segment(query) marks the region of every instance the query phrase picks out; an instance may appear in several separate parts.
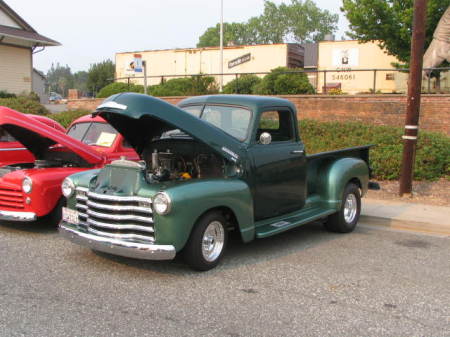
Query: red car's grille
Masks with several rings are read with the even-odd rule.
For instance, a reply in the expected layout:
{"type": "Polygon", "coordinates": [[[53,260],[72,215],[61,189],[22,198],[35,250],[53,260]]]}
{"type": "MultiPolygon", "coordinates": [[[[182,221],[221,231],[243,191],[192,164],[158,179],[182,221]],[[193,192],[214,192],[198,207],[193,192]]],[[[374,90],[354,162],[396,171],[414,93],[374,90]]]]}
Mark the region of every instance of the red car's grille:
{"type": "Polygon", "coordinates": [[[0,187],[0,207],[6,207],[11,208],[22,209],[24,208],[23,199],[23,194],[21,190],[19,189],[13,189],[0,187]]]}

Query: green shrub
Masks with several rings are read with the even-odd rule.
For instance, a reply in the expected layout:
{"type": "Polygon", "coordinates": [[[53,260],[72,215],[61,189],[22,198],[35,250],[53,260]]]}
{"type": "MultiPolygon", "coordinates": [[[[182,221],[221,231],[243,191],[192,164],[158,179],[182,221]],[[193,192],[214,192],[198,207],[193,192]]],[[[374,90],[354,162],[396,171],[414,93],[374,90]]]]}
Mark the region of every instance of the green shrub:
{"type": "Polygon", "coordinates": [[[0,106],[5,106],[20,112],[25,113],[35,114],[39,114],[43,115],[48,113],[47,109],[37,101],[35,99],[23,96],[17,96],[19,97],[7,98],[0,98],[0,106]]]}
{"type": "Polygon", "coordinates": [[[131,92],[144,93],[144,87],[141,85],[139,85],[131,83],[128,85],[128,83],[119,82],[115,82],[107,85],[101,89],[98,93],[96,97],[99,98],[105,98],[110,96],[116,94],[124,92],[131,92]]]}
{"type": "Polygon", "coordinates": [[[260,83],[256,85],[254,90],[256,94],[267,95],[294,94],[311,94],[315,92],[313,87],[310,83],[305,73],[301,72],[297,73],[284,73],[291,71],[299,71],[303,69],[292,69],[285,67],[277,67],[279,68],[272,69],[270,73],[265,76],[260,83]]]}
{"type": "Polygon", "coordinates": [[[261,82],[261,78],[255,75],[243,75],[229,82],[225,85],[223,89],[223,93],[228,94],[254,94],[254,90],[255,86],[261,82]]]}
{"type": "Polygon", "coordinates": [[[7,91],[1,90],[0,91],[0,98],[15,98],[16,96],[16,95],[12,93],[8,93],[7,91]]]}
{"type": "MultiPolygon", "coordinates": [[[[300,131],[302,139],[306,145],[309,154],[349,147],[370,144],[377,145],[370,150],[370,160],[375,178],[382,180],[394,180],[399,178],[403,146],[402,136],[404,132],[402,128],[386,126],[377,126],[356,122],[339,123],[335,122],[321,122],[310,120],[302,120],[300,124],[300,131]]],[[[415,161],[414,180],[433,180],[450,176],[450,137],[436,133],[422,131],[419,135],[415,161]]]]}
{"type": "Polygon", "coordinates": [[[218,93],[218,87],[214,77],[208,76],[193,76],[188,78],[179,78],[171,79],[160,84],[149,87],[149,94],[155,96],[191,96],[218,93]]]}
{"type": "Polygon", "coordinates": [[[46,116],[54,120],[60,124],[65,128],[69,128],[67,127],[75,120],[83,116],[90,114],[92,112],[85,110],[70,110],[72,111],[68,111],[52,114],[46,116]]]}

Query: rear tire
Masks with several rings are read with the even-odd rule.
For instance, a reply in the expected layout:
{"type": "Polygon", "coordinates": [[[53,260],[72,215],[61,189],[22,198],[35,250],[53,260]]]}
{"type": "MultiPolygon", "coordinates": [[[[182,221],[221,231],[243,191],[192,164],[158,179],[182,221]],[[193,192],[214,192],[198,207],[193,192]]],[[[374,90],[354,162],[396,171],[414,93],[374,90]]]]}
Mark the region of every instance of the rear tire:
{"type": "Polygon", "coordinates": [[[344,191],[341,208],[337,213],[330,215],[324,225],[326,229],[332,232],[343,233],[347,233],[352,232],[355,228],[359,219],[360,214],[361,210],[361,196],[359,187],[353,183],[348,183],[344,191]]]}
{"type": "Polygon", "coordinates": [[[189,239],[182,253],[184,260],[192,269],[200,271],[207,271],[217,266],[221,259],[225,251],[228,240],[228,233],[226,227],[226,220],[222,213],[216,211],[212,211],[202,216],[195,225],[192,231],[189,239]]]}

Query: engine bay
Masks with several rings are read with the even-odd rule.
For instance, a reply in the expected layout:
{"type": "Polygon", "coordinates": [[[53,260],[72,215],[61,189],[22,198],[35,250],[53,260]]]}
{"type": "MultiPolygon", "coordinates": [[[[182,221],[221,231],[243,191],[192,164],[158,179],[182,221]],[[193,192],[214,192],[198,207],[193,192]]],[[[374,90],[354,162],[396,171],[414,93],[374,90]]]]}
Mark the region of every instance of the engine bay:
{"type": "Polygon", "coordinates": [[[210,148],[191,139],[160,139],[150,143],[143,152],[142,157],[146,164],[148,177],[152,181],[158,182],[172,180],[203,179],[223,177],[225,175],[226,161],[221,157],[213,152],[210,148]]]}

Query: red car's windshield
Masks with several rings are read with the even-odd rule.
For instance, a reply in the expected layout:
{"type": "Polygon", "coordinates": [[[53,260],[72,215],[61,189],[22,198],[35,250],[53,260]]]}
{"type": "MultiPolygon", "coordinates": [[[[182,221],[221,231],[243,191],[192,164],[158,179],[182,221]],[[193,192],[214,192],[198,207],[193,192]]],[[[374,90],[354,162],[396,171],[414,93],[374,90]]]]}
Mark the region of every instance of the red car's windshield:
{"type": "Polygon", "coordinates": [[[97,122],[83,122],[72,125],[72,126],[67,133],[70,136],[88,145],[91,145],[105,147],[111,147],[117,137],[118,133],[111,125],[105,123],[97,122]]]}
{"type": "Polygon", "coordinates": [[[5,130],[1,127],[0,128],[0,142],[15,142],[16,140],[5,130]]]}

